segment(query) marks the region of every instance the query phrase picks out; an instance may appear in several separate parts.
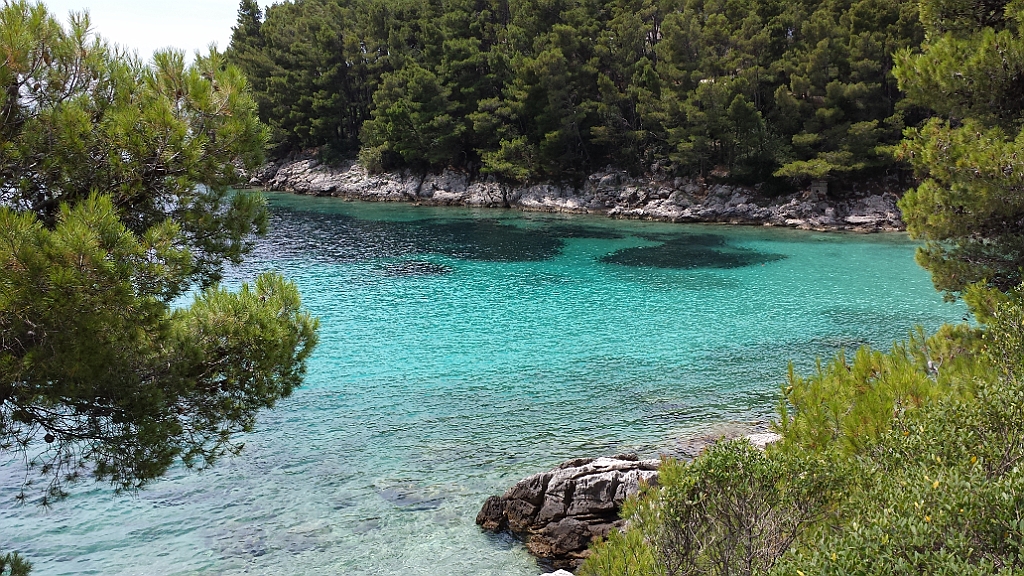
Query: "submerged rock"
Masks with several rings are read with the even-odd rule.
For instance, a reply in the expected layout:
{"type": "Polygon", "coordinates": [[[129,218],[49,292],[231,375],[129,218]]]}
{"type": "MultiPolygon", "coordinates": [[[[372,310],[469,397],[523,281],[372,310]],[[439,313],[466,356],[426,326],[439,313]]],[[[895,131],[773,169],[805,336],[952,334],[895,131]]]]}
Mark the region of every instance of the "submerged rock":
{"type": "Polygon", "coordinates": [[[378,489],[378,493],[381,498],[398,508],[409,511],[419,511],[434,510],[440,507],[444,501],[444,495],[432,492],[412,484],[400,484],[385,487],[378,489]]]}
{"type": "Polygon", "coordinates": [[[487,499],[475,521],[485,530],[496,532],[509,531],[524,541],[531,554],[550,561],[555,568],[576,567],[587,555],[590,541],[605,536],[613,529],[621,527],[623,521],[619,517],[620,508],[626,498],[640,491],[642,486],[657,484],[659,460],[641,460],[632,455],[620,455],[608,458],[586,458],[571,460],[552,470],[531,476],[519,482],[501,496],[493,496],[487,499]]]}

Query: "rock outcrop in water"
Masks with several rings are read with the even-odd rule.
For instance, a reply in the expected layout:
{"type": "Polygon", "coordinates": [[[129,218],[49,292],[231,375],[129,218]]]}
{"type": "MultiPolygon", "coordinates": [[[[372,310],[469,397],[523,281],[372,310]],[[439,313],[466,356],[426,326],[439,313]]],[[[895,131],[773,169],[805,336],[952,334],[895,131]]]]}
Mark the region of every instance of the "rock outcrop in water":
{"type": "MultiPolygon", "coordinates": [[[[622,528],[624,521],[619,518],[621,507],[626,498],[639,492],[642,486],[657,486],[661,460],[642,460],[634,455],[620,455],[607,458],[585,458],[570,460],[549,471],[533,475],[518,482],[501,496],[491,496],[485,501],[475,521],[485,530],[495,532],[510,532],[522,540],[531,553],[547,561],[556,568],[575,568],[587,557],[589,544],[597,538],[606,536],[611,530],[622,528]]],[[[725,439],[744,438],[760,449],[782,438],[777,433],[750,430],[750,425],[730,423],[687,440],[680,456],[685,459],[693,458],[713,443],[725,439]]]]}
{"type": "Polygon", "coordinates": [[[605,536],[614,528],[620,527],[619,511],[625,499],[639,491],[642,485],[653,485],[657,483],[659,460],[641,460],[628,454],[607,458],[587,458],[568,461],[549,471],[531,476],[517,483],[502,496],[491,496],[484,504],[475,522],[486,530],[497,532],[510,531],[523,540],[531,553],[550,562],[556,567],[575,567],[586,557],[589,543],[595,538],[605,536]]]}
{"type": "Polygon", "coordinates": [[[697,180],[655,175],[643,178],[634,178],[623,172],[613,171],[593,174],[579,187],[554,184],[510,185],[491,178],[473,179],[467,173],[450,170],[437,174],[422,175],[407,171],[370,175],[354,161],[331,167],[307,158],[270,164],[252,178],[251,184],[269,189],[314,195],[327,195],[373,201],[405,201],[425,204],[515,208],[532,211],[605,214],[611,217],[678,222],[717,222],[782,226],[819,230],[883,231],[905,229],[897,205],[896,185],[889,191],[865,191],[846,194],[842,201],[808,191],[777,197],[762,196],[756,188],[707,183],[697,180]]]}

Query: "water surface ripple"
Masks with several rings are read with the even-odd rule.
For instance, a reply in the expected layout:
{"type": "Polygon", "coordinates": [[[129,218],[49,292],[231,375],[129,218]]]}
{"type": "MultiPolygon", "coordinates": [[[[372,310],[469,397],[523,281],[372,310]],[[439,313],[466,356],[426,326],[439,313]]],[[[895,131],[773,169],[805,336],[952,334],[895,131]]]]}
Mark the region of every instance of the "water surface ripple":
{"type": "Polygon", "coordinates": [[[962,318],[963,307],[943,303],[913,259],[914,245],[898,233],[869,236],[714,226],[685,226],[497,211],[368,204],[273,194],[272,231],[245,265],[229,274],[234,285],[266,269],[278,270],[299,284],[306,306],[322,319],[321,343],[312,360],[306,386],[262,416],[242,455],[199,475],[178,470],[133,498],[113,496],[104,486],[81,485],[69,500],[47,510],[13,503],[23,472],[16,461],[0,467],[0,550],[19,550],[35,564],[34,574],[155,574],[536,575],[539,568],[520,546],[503,537],[483,534],[472,523],[482,501],[524,476],[573,457],[632,451],[657,456],[716,422],[769,419],[789,360],[806,371],[816,358],[865,343],[886,347],[919,323],[928,329],[962,318]]]}

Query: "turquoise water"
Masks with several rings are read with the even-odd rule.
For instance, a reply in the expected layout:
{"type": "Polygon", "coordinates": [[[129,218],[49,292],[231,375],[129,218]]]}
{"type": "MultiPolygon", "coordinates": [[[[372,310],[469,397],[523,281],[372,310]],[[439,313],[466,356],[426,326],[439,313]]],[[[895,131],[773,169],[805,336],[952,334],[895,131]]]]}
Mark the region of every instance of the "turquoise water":
{"type": "Polygon", "coordinates": [[[472,522],[483,500],[523,477],[572,457],[631,451],[650,456],[674,452],[682,442],[720,422],[769,420],[789,359],[806,371],[816,358],[865,343],[886,347],[918,324],[928,329],[963,317],[963,307],[943,303],[913,259],[914,245],[902,235],[852,235],[716,226],[687,226],[499,211],[357,203],[273,194],[273,230],[246,265],[230,274],[235,284],[265,269],[279,270],[299,284],[306,306],[322,319],[321,343],[311,363],[306,385],[261,418],[242,455],[200,475],[177,470],[135,497],[116,497],[103,487],[82,484],[70,499],[47,510],[12,503],[24,473],[16,461],[0,467],[0,550],[19,550],[36,564],[34,574],[166,574],[537,575],[541,570],[522,547],[504,537],[482,534],[472,522]]]}

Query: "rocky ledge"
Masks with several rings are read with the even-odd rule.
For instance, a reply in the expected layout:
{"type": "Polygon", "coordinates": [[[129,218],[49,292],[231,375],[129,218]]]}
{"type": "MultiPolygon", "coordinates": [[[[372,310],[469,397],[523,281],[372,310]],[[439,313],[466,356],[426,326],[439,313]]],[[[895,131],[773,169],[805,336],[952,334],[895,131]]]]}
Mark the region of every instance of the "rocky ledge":
{"type": "Polygon", "coordinates": [[[611,457],[575,459],[564,463],[552,470],[531,476],[517,483],[503,495],[488,498],[475,521],[485,530],[497,532],[510,531],[524,541],[531,553],[549,562],[556,568],[574,568],[587,556],[589,542],[621,526],[620,508],[626,498],[638,492],[643,485],[656,485],[660,460],[641,460],[631,454],[611,457]]]}
{"type": "MultiPolygon", "coordinates": [[[[621,529],[625,523],[620,517],[621,507],[626,498],[639,492],[643,486],[657,486],[661,460],[642,460],[634,455],[618,455],[613,457],[573,459],[549,471],[533,475],[517,483],[500,496],[491,496],[485,501],[475,521],[486,531],[511,533],[524,542],[529,552],[545,561],[555,568],[576,568],[588,555],[590,542],[607,535],[612,529],[621,529]]],[[[749,425],[729,423],[688,439],[680,456],[685,459],[693,458],[713,443],[725,439],[744,438],[760,449],[782,438],[778,434],[761,430],[749,425]]],[[[552,574],[568,574],[560,571],[552,574]]]]}
{"type": "Polygon", "coordinates": [[[374,201],[406,201],[424,204],[514,208],[532,211],[605,214],[611,217],[678,222],[715,222],[780,226],[817,230],[890,231],[905,229],[896,204],[899,186],[891,186],[845,193],[840,201],[818,191],[809,190],[783,196],[765,196],[756,188],[710,183],[697,179],[671,178],[663,173],[636,179],[621,171],[594,173],[580,186],[552,184],[508,184],[489,177],[475,179],[465,172],[446,170],[439,174],[418,174],[407,171],[371,175],[355,161],[331,166],[306,158],[269,164],[253,177],[250,184],[272,190],[374,201]]]}

